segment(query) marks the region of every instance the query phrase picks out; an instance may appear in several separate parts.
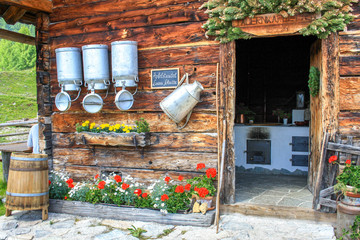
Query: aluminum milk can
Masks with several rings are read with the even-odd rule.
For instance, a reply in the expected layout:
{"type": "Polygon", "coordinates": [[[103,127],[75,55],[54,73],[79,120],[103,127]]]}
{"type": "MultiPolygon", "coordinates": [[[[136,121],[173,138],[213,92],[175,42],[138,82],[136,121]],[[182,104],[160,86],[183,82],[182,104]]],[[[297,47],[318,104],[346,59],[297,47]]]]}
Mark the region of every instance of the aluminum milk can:
{"type": "MultiPolygon", "coordinates": [[[[182,85],[174,90],[172,93],[160,102],[160,106],[163,111],[168,115],[168,117],[178,124],[187,116],[187,121],[180,129],[186,126],[192,112],[192,110],[199,101],[200,103],[200,92],[205,89],[202,86],[199,82],[195,81],[191,84],[188,84],[188,74],[185,74],[187,81],[187,83],[182,85]]],[[[183,80],[180,82],[180,85],[183,80]]]]}

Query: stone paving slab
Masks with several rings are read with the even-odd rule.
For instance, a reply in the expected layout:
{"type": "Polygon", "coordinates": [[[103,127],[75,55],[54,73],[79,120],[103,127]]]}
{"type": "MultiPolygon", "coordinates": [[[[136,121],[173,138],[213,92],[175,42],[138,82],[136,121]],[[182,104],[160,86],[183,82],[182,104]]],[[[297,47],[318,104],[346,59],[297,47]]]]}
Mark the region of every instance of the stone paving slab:
{"type": "Polygon", "coordinates": [[[157,239],[170,240],[174,239],[187,240],[199,240],[203,239],[210,240],[275,240],[279,239],[308,240],[330,240],[335,239],[333,227],[327,223],[320,223],[312,221],[281,219],[265,217],[248,216],[235,213],[221,216],[218,234],[216,231],[216,226],[204,227],[178,226],[136,221],[125,221],[74,216],[63,214],[49,213],[49,219],[45,221],[41,221],[41,211],[15,211],[11,217],[0,216],[0,240],[21,239],[59,239],[86,240],[90,239],[103,240],[110,240],[114,239],[127,240],[135,240],[139,238],[133,237],[128,229],[133,226],[148,231],[142,235],[146,239],[157,239]]]}

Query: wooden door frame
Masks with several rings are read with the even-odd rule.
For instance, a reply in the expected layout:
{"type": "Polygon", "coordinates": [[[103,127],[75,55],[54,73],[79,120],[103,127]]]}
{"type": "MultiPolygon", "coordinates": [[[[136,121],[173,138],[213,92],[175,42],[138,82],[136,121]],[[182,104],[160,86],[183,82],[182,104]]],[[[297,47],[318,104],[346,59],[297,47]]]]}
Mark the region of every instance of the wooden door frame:
{"type": "MultiPolygon", "coordinates": [[[[221,202],[227,204],[231,204],[235,202],[235,173],[236,169],[235,164],[234,133],[235,108],[236,92],[236,42],[234,41],[228,43],[220,44],[220,70],[218,99],[219,99],[218,109],[220,114],[218,118],[220,131],[220,139],[222,139],[223,119],[227,124],[224,167],[221,197],[221,202]]],[[[339,39],[337,33],[333,33],[326,39],[321,40],[322,55],[320,89],[319,94],[321,109],[316,110],[321,112],[321,125],[322,132],[328,131],[330,134],[330,138],[334,138],[338,130],[338,120],[340,100],[339,97],[339,39]]],[[[312,151],[316,149],[320,150],[320,146],[312,146],[312,151]]],[[[310,110],[315,112],[315,109],[310,110]]],[[[218,149],[219,153],[222,150],[218,149]]],[[[323,136],[316,136],[320,138],[323,136]]],[[[222,143],[218,145],[223,146],[222,143]]]]}

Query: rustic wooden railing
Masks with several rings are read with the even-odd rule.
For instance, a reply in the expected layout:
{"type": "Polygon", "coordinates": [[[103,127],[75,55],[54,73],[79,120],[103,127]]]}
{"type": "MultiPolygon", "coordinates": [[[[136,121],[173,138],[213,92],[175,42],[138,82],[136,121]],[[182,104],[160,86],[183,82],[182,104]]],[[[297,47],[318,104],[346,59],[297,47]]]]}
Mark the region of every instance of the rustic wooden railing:
{"type": "MultiPolygon", "coordinates": [[[[0,128],[5,127],[10,127],[15,126],[13,127],[20,126],[31,126],[39,122],[36,120],[30,120],[28,121],[18,121],[14,122],[2,123],[0,124],[0,128]]],[[[15,133],[0,134],[0,138],[3,137],[18,136],[25,135],[29,134],[29,131],[25,131],[21,132],[17,132],[19,133],[13,132],[15,133]]],[[[11,141],[13,142],[0,143],[0,147],[2,146],[23,143],[27,142],[25,141],[11,141]]],[[[2,158],[0,154],[0,161],[2,161],[2,158]]]]}
{"type": "MultiPolygon", "coordinates": [[[[358,141],[354,147],[353,137],[349,135],[345,141],[341,136],[337,136],[337,142],[328,142],[329,134],[325,133],[323,140],[321,157],[317,179],[314,192],[313,208],[318,210],[322,207],[328,207],[336,209],[336,201],[330,198],[334,193],[334,187],[330,186],[322,190],[321,188],[324,182],[323,177],[325,170],[325,166],[329,156],[328,153],[332,152],[332,153],[338,157],[340,163],[339,168],[340,173],[344,169],[346,159],[356,159],[356,165],[360,165],[360,147],[358,141]]],[[[328,175],[326,179],[327,183],[330,184],[334,182],[337,175],[337,167],[332,167],[331,171],[326,175],[328,175]]]]}

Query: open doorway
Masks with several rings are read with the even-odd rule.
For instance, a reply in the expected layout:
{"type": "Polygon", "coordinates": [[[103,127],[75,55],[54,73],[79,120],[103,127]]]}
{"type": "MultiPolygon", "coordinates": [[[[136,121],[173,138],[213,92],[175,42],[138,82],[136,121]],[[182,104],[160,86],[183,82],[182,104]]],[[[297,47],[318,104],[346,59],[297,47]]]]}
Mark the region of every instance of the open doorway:
{"type": "Polygon", "coordinates": [[[307,186],[307,176],[310,162],[309,157],[310,147],[309,140],[310,98],[308,88],[308,79],[310,64],[310,47],[317,40],[312,37],[290,36],[288,37],[260,38],[249,40],[237,40],[236,45],[236,94],[234,139],[236,174],[236,183],[235,199],[237,203],[245,203],[312,208],[312,195],[307,186]],[[282,122],[287,117],[287,123],[282,122]]]}

